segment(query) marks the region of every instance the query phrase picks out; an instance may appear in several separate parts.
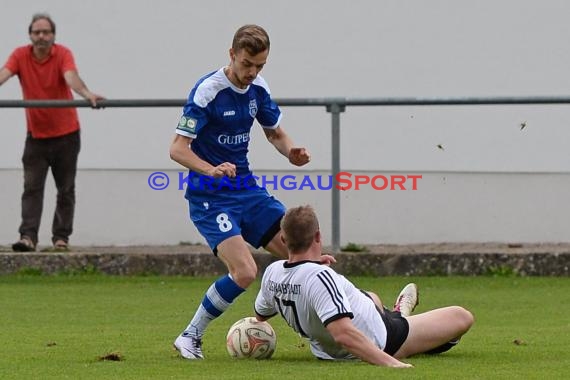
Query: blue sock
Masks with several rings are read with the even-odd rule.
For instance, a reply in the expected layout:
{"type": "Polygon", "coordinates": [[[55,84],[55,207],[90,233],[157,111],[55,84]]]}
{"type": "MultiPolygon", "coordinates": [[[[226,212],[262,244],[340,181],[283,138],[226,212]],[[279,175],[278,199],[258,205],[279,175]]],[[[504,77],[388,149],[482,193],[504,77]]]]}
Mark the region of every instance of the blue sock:
{"type": "Polygon", "coordinates": [[[207,291],[199,307],[190,323],[185,330],[185,334],[200,337],[202,336],[209,323],[222,314],[244,290],[234,282],[230,275],[225,275],[212,284],[207,291]]]}

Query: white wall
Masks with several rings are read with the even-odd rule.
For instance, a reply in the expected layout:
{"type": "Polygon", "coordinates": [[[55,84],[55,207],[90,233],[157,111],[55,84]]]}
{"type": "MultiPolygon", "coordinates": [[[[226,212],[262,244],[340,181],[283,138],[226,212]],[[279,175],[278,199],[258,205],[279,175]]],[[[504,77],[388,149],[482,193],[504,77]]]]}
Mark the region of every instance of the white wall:
{"type": "MultiPolygon", "coordinates": [[[[113,99],[152,98],[184,98],[198,77],[227,63],[227,53],[234,30],[244,23],[258,23],[266,27],[272,39],[272,52],[263,73],[277,98],[322,97],[434,97],[568,95],[570,87],[569,65],[570,3],[562,0],[400,1],[363,0],[355,2],[318,0],[274,2],[256,0],[228,1],[82,0],[3,0],[0,15],[0,61],[4,61],[15,47],[27,43],[27,27],[33,12],[49,11],[58,25],[57,40],[73,49],[81,74],[91,89],[113,99]]],[[[456,240],[568,240],[562,227],[566,221],[566,173],[570,173],[570,156],[568,152],[570,107],[562,106],[349,107],[341,117],[341,167],[348,170],[428,172],[460,182],[442,187],[435,182],[428,190],[390,196],[390,202],[378,201],[378,215],[390,215],[389,222],[369,235],[358,223],[374,223],[368,216],[370,199],[359,195],[353,201],[343,200],[343,227],[343,240],[394,242],[456,240]],[[444,215],[439,223],[434,222],[435,215],[444,215]],[[537,217],[555,224],[546,226],[537,217]],[[411,211],[400,216],[398,210],[411,211]]],[[[80,110],[83,138],[78,185],[78,224],[74,240],[89,243],[121,243],[190,240],[183,200],[176,195],[142,194],[140,185],[119,189],[118,175],[134,182],[133,168],[147,174],[157,169],[178,170],[166,153],[181,110],[175,108],[125,109],[80,110]],[[160,224],[146,230],[140,223],[164,217],[161,202],[172,207],[160,224]],[[95,169],[126,169],[128,174],[91,172],[95,169]],[[138,226],[123,234],[124,224],[138,226]],[[103,224],[100,218],[118,221],[103,224]],[[185,224],[184,234],[176,229],[185,224]]],[[[314,158],[306,170],[323,171],[331,169],[330,116],[323,108],[286,108],[283,125],[298,143],[310,148],[314,158]]],[[[0,175],[4,187],[18,183],[25,129],[22,109],[0,109],[0,168],[13,169],[0,175]]],[[[255,170],[290,170],[288,163],[273,150],[256,127],[250,158],[255,170]]],[[[0,241],[13,240],[19,221],[20,182],[0,197],[3,218],[0,241]]],[[[292,204],[315,201],[326,215],[330,215],[330,202],[323,196],[290,199],[289,193],[282,195],[292,204]]],[[[21,95],[16,77],[0,87],[0,99],[19,99],[21,95]]],[[[47,200],[45,213],[52,217],[47,200]]]]}
{"type": "MultiPolygon", "coordinates": [[[[198,76],[224,65],[235,28],[250,21],[264,25],[272,37],[272,52],[263,73],[276,97],[383,97],[394,96],[427,97],[569,95],[570,49],[565,48],[570,37],[570,3],[562,0],[400,1],[291,0],[282,2],[253,0],[232,1],[70,0],[3,0],[0,15],[0,60],[4,61],[16,46],[27,43],[27,27],[34,11],[49,11],[58,25],[57,40],[73,49],[82,76],[93,90],[113,99],[138,98],[184,98],[198,76]]],[[[566,142],[570,139],[569,106],[507,106],[455,107],[350,107],[342,117],[342,163],[345,168],[375,170],[570,171],[566,142]],[[526,121],[527,127],[520,132],[519,124],[526,121]],[[447,149],[443,152],[435,147],[440,143],[447,149]]],[[[82,168],[175,168],[166,152],[181,110],[175,108],[131,109],[80,110],[84,131],[84,148],[79,162],[82,168]]],[[[330,169],[330,116],[321,108],[287,108],[283,124],[295,139],[315,151],[310,170],[330,169]]],[[[25,126],[22,109],[0,109],[0,168],[19,168],[25,126]]],[[[258,169],[288,169],[288,164],[272,151],[258,132],[252,151],[252,161],[258,169]]],[[[0,99],[21,98],[17,78],[0,87],[0,99]]]]}
{"type": "MultiPolygon", "coordinates": [[[[569,242],[570,202],[565,202],[570,186],[570,174],[418,172],[393,172],[379,171],[359,173],[365,175],[420,174],[424,177],[417,181],[417,190],[374,190],[369,186],[341,192],[341,243],[401,244],[435,242],[569,242]]],[[[170,187],[161,191],[151,189],[147,182],[152,170],[81,170],[78,174],[77,202],[75,231],[71,238],[71,243],[82,245],[177,244],[181,242],[204,242],[188,218],[187,204],[183,191],[178,190],[178,170],[165,171],[170,179],[170,187]]],[[[21,170],[0,170],[0,180],[5,184],[1,197],[3,205],[0,226],[0,244],[8,244],[17,238],[20,210],[21,170]]],[[[321,190],[283,190],[280,185],[277,190],[270,190],[289,207],[307,203],[314,205],[321,219],[321,225],[327,244],[331,242],[331,191],[321,190]]],[[[49,244],[55,196],[53,181],[49,179],[40,236],[40,244],[49,244]]],[[[274,176],[295,175],[299,178],[309,174],[316,187],[318,176],[329,175],[324,172],[273,172],[259,171],[258,175],[274,176]]]]}

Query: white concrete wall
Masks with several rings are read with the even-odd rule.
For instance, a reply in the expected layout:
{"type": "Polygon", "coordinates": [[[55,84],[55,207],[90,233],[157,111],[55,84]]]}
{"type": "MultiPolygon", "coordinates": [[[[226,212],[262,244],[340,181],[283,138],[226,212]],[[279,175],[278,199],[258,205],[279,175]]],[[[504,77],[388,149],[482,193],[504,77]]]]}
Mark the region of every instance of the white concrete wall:
{"type": "MultiPolygon", "coordinates": [[[[558,242],[569,241],[570,205],[566,200],[570,186],[570,174],[419,172],[363,172],[362,175],[422,174],[416,190],[374,190],[368,185],[359,190],[341,191],[341,242],[400,244],[431,242],[558,242]]],[[[151,190],[147,179],[154,170],[80,170],[77,183],[78,201],[76,216],[75,232],[71,238],[73,244],[118,245],[141,244],[177,244],[182,241],[191,242],[203,242],[187,215],[187,206],[183,191],[178,190],[178,171],[165,171],[171,181],[169,187],[163,191],[151,190]]],[[[0,244],[6,244],[16,239],[20,212],[21,170],[0,170],[0,180],[4,185],[0,201],[3,205],[0,221],[0,244]]],[[[280,185],[273,193],[289,207],[310,202],[320,214],[325,240],[330,244],[331,222],[331,201],[330,190],[283,190],[280,185]]],[[[50,178],[47,189],[39,244],[49,244],[51,223],[55,201],[54,185],[50,178]]],[[[261,172],[257,175],[273,176],[296,175],[299,180],[304,175],[310,175],[316,187],[318,175],[327,176],[324,172],[261,172]]]]}
{"type": "MultiPolygon", "coordinates": [[[[283,1],[245,0],[236,1],[148,0],[2,0],[0,16],[0,65],[15,47],[28,42],[27,27],[34,11],[49,11],[58,25],[57,40],[73,49],[81,74],[91,89],[113,99],[146,98],[185,98],[198,76],[227,64],[232,35],[240,24],[255,22],[267,27],[272,39],[272,51],[263,73],[277,98],[322,97],[434,97],[564,95],[570,94],[570,49],[565,48],[570,37],[570,2],[562,0],[489,0],[469,1],[435,0],[384,1],[298,0],[283,1]]],[[[570,157],[568,153],[570,106],[508,106],[454,107],[351,107],[342,116],[342,166],[355,170],[390,170],[558,172],[570,171],[570,157]],[[519,125],[525,121],[527,126],[522,132],[519,125]]],[[[130,109],[80,110],[84,140],[80,162],[81,168],[115,168],[120,169],[175,168],[166,153],[181,111],[175,108],[130,109]]],[[[330,170],[330,116],[321,108],[287,108],[282,124],[298,142],[311,148],[314,154],[309,170],[330,170]]],[[[0,109],[0,168],[19,168],[25,128],[22,109],[0,109]]],[[[265,143],[257,128],[250,156],[257,169],[288,170],[290,166],[265,143]]],[[[0,87],[0,99],[17,99],[21,96],[17,78],[0,87]]]]}

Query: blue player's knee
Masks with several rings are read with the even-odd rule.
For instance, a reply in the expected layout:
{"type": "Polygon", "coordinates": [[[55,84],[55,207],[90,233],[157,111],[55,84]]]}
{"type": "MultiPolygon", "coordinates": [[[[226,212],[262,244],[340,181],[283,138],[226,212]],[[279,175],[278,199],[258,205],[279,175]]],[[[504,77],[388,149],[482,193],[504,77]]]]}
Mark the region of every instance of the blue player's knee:
{"type": "Polygon", "coordinates": [[[243,267],[231,272],[231,276],[236,284],[245,289],[255,281],[257,274],[257,266],[251,267],[247,267],[243,267]]]}

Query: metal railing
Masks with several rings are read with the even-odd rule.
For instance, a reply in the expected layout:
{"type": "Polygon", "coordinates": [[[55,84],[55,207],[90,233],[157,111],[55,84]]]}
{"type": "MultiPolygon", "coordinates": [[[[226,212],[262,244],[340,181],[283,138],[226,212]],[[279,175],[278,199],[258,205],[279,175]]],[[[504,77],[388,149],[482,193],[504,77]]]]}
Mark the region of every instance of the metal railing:
{"type": "MultiPolygon", "coordinates": [[[[325,106],[327,112],[331,113],[332,155],[331,173],[333,177],[340,172],[340,114],[345,111],[347,106],[423,106],[454,105],[525,105],[570,104],[570,96],[554,96],[534,97],[472,97],[450,98],[314,98],[300,98],[274,99],[279,106],[285,107],[289,106],[300,107],[325,106]]],[[[117,100],[107,99],[98,102],[100,108],[153,107],[181,107],[186,103],[186,99],[125,99],[117,100]]],[[[87,100],[0,100],[0,108],[53,108],[76,107],[92,107],[87,100]]],[[[332,233],[331,240],[333,252],[340,252],[340,189],[332,185],[332,233]]]]}

